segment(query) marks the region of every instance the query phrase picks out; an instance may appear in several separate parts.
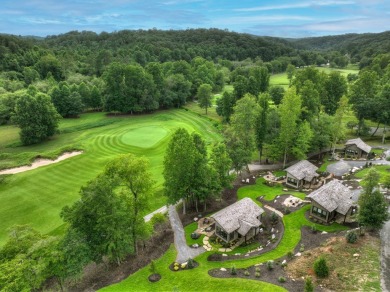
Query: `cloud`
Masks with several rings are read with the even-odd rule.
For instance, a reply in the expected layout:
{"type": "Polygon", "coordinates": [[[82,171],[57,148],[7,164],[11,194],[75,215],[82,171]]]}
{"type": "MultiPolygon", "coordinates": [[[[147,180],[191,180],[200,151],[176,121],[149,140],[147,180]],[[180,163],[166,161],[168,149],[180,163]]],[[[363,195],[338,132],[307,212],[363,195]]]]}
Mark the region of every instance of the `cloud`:
{"type": "Polygon", "coordinates": [[[292,15],[256,15],[254,16],[236,16],[218,19],[219,20],[214,21],[213,20],[214,24],[224,25],[233,24],[257,23],[262,23],[291,21],[308,21],[313,20],[313,18],[308,16],[292,15]]]}
{"type": "Polygon", "coordinates": [[[309,1],[311,2],[306,2],[294,3],[278,5],[261,6],[246,8],[242,8],[234,9],[235,11],[248,12],[260,11],[279,10],[287,9],[304,8],[323,6],[333,6],[344,5],[355,4],[355,1],[309,1]]]}

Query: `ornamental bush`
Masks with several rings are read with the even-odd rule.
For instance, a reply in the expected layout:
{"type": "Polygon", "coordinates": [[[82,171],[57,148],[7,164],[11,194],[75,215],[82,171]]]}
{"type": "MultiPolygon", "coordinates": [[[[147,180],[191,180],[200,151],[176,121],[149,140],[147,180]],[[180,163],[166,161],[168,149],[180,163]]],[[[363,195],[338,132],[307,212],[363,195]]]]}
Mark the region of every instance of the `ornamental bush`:
{"type": "Polygon", "coordinates": [[[350,232],[349,231],[346,235],[346,239],[348,243],[356,243],[358,238],[356,232],[354,231],[350,232]]]}
{"type": "Polygon", "coordinates": [[[267,264],[267,269],[269,270],[273,270],[274,266],[274,262],[272,260],[268,260],[266,266],[267,264]]]}
{"type": "Polygon", "coordinates": [[[328,276],[329,274],[329,269],[325,258],[321,257],[314,262],[314,271],[317,276],[321,278],[324,278],[328,276]]]}
{"type": "Polygon", "coordinates": [[[311,277],[307,277],[305,281],[305,283],[304,292],[313,292],[314,290],[313,282],[312,281],[311,277]]]}

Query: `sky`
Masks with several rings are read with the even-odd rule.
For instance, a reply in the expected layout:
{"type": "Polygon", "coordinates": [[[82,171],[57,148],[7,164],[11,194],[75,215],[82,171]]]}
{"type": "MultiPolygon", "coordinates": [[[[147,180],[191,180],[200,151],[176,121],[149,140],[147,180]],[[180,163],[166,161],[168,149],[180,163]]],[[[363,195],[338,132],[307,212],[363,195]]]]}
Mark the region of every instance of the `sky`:
{"type": "Polygon", "coordinates": [[[304,0],[300,1],[284,0],[230,0],[226,1],[216,0],[0,0],[0,33],[41,36],[54,35],[76,30],[81,31],[110,32],[128,29],[132,30],[157,28],[162,30],[196,28],[216,28],[243,33],[247,33],[264,36],[289,37],[302,37],[332,35],[350,33],[380,32],[390,30],[390,0],[304,0]]]}

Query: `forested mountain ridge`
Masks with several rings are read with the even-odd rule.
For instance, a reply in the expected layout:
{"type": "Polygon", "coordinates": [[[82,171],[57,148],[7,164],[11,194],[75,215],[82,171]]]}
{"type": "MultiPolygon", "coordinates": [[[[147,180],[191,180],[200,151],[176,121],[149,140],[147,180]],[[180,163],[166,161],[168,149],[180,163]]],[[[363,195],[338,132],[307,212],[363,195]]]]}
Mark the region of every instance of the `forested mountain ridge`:
{"type": "Polygon", "coordinates": [[[376,33],[350,34],[327,36],[292,39],[288,39],[288,41],[298,48],[306,50],[328,50],[326,51],[334,50],[339,51],[344,54],[348,54],[357,61],[364,57],[371,57],[378,54],[386,53],[390,51],[390,31],[384,31],[386,32],[376,33]]]}
{"type": "MultiPolygon", "coordinates": [[[[0,70],[22,72],[24,67],[33,66],[45,55],[52,54],[64,63],[71,64],[78,67],[72,69],[86,75],[100,74],[99,70],[88,68],[95,62],[107,62],[118,61],[123,63],[136,62],[143,66],[150,62],[162,62],[183,60],[190,62],[194,57],[199,56],[215,62],[219,60],[240,61],[247,59],[258,60],[269,62],[268,71],[275,73],[284,71],[288,63],[298,66],[310,65],[315,64],[320,65],[329,60],[339,59],[346,54],[352,64],[363,60],[362,64],[369,64],[371,59],[378,54],[390,51],[390,31],[376,34],[352,34],[311,38],[291,39],[258,36],[233,32],[217,29],[162,30],[152,29],[149,30],[124,30],[111,33],[103,32],[99,34],[89,31],[73,31],[63,34],[42,38],[28,37],[0,34],[0,70]]],[[[342,66],[344,62],[336,63],[337,66],[342,66]]]]}
{"type": "Polygon", "coordinates": [[[67,47],[82,46],[90,48],[97,47],[107,49],[112,49],[113,45],[117,48],[130,48],[141,49],[151,55],[160,55],[160,61],[165,61],[179,58],[184,59],[193,58],[195,55],[210,59],[220,58],[232,60],[242,60],[248,58],[260,57],[265,61],[269,61],[277,57],[288,54],[293,51],[293,47],[286,41],[278,38],[260,37],[247,34],[243,34],[216,29],[203,29],[169,30],[166,31],[153,29],[151,30],[126,30],[110,33],[77,32],[73,31],[68,33],[56,36],[50,36],[46,38],[45,43],[52,47],[67,47]],[[163,50],[165,49],[172,50],[173,55],[169,57],[169,52],[163,50]]]}

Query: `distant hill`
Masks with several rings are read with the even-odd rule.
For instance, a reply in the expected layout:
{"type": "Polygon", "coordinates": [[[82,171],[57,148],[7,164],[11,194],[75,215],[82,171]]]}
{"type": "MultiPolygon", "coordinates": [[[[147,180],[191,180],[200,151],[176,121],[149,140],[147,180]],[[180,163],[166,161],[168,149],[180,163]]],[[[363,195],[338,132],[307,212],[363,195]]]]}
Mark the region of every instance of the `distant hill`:
{"type": "Polygon", "coordinates": [[[22,72],[24,67],[36,66],[43,56],[52,55],[56,57],[65,69],[87,75],[100,74],[100,69],[95,68],[99,62],[103,66],[115,61],[123,63],[137,62],[143,66],[150,62],[164,62],[184,60],[189,62],[198,56],[216,62],[220,60],[237,61],[247,60],[265,62],[269,71],[274,73],[283,72],[290,63],[295,66],[320,65],[329,61],[336,66],[343,67],[349,62],[356,63],[366,59],[360,64],[369,64],[377,54],[390,52],[390,31],[376,34],[351,34],[310,38],[288,39],[250,35],[212,28],[210,29],[162,30],[153,29],[147,30],[124,30],[110,33],[104,32],[98,34],[90,31],[73,31],[63,34],[42,38],[31,36],[18,36],[6,34],[0,34],[0,70],[22,72]]]}
{"type": "Polygon", "coordinates": [[[348,54],[352,57],[359,59],[363,57],[371,57],[378,54],[390,52],[390,31],[384,31],[386,32],[378,33],[350,34],[329,36],[292,39],[285,39],[299,49],[310,50],[315,50],[338,51],[344,54],[348,54]]]}
{"type": "MultiPolygon", "coordinates": [[[[176,30],[163,30],[152,29],[148,30],[126,30],[110,33],[105,32],[98,34],[87,31],[80,32],[74,31],[59,35],[47,37],[44,41],[47,45],[57,47],[70,47],[81,46],[92,48],[106,49],[111,50],[117,48],[133,48],[148,51],[150,55],[165,55],[162,51],[167,50],[172,52],[166,51],[166,59],[177,58],[187,59],[192,58],[196,55],[212,59],[221,58],[231,60],[241,60],[258,56],[265,61],[270,61],[278,57],[291,53],[294,49],[292,45],[284,39],[268,37],[262,37],[246,34],[237,33],[218,29],[198,29],[176,30]]],[[[163,56],[159,59],[164,59],[163,56]]]]}

